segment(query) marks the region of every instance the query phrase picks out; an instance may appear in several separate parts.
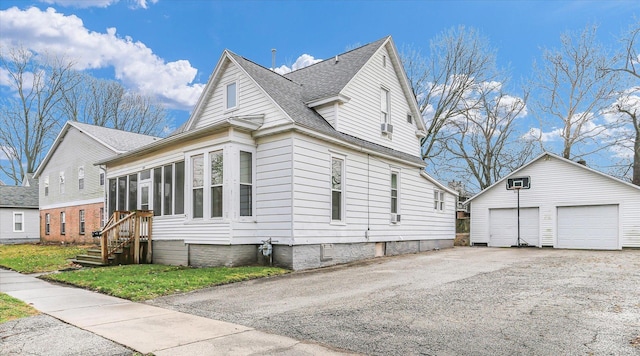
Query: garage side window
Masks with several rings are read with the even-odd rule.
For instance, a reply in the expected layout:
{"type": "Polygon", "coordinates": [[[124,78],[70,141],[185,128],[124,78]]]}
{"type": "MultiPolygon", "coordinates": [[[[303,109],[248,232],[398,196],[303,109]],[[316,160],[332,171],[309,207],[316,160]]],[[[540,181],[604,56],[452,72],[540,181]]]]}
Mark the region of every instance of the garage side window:
{"type": "Polygon", "coordinates": [[[444,192],[439,190],[434,190],[434,209],[438,211],[444,211],[445,207],[444,192]]]}
{"type": "Polygon", "coordinates": [[[24,221],[24,214],[21,212],[14,212],[13,215],[13,219],[14,227],[13,232],[23,232],[24,230],[24,225],[23,227],[24,221]]]}

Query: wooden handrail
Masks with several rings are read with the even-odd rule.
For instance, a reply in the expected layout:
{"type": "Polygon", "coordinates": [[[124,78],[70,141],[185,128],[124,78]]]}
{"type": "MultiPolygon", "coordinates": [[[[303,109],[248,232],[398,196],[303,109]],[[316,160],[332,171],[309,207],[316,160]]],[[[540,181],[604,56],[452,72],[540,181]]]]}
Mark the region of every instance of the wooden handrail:
{"type": "Polygon", "coordinates": [[[133,258],[133,262],[138,264],[140,255],[140,243],[141,239],[146,239],[148,244],[146,260],[151,262],[151,230],[153,211],[115,211],[110,218],[101,233],[101,255],[103,264],[107,264],[109,258],[117,251],[132,243],[134,253],[133,258]]]}

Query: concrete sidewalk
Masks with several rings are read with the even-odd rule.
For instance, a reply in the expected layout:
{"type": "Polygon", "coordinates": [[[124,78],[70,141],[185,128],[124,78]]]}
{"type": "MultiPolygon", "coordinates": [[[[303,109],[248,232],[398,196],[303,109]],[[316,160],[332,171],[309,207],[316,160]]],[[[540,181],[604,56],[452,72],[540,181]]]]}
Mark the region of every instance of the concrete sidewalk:
{"type": "Polygon", "coordinates": [[[130,348],[143,354],[152,353],[158,356],[169,355],[352,355],[352,354],[329,349],[316,344],[303,342],[290,338],[258,331],[252,328],[142,304],[81,289],[53,284],[30,276],[11,271],[0,269],[0,291],[24,301],[42,312],[65,322],[103,337],[130,348]]]}

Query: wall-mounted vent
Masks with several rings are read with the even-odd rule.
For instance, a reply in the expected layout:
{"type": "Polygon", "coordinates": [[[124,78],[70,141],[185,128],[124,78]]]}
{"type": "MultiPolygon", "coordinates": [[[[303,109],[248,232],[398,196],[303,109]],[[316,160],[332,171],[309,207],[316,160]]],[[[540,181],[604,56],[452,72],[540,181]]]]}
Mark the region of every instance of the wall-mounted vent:
{"type": "Polygon", "coordinates": [[[320,253],[320,257],[322,261],[331,260],[333,259],[334,255],[334,245],[332,244],[321,244],[320,253]]]}
{"type": "Polygon", "coordinates": [[[393,132],[393,125],[388,123],[385,123],[381,124],[381,132],[384,134],[392,134],[393,132]]]}

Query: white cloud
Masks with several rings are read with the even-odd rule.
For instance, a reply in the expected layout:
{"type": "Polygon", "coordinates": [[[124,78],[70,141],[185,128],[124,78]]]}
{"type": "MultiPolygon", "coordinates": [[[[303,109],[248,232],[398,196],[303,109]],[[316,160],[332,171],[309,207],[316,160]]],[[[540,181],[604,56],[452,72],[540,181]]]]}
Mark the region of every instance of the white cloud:
{"type": "MultiPolygon", "coordinates": [[[[123,38],[117,35],[115,28],[108,28],[105,33],[89,31],[84,25],[81,19],[74,15],[65,16],[51,7],[44,11],[34,7],[24,10],[15,7],[0,11],[0,46],[7,47],[22,45],[38,53],[50,52],[62,55],[76,62],[76,69],[81,70],[85,69],[114,67],[116,77],[127,87],[156,97],[170,108],[188,110],[195,104],[205,84],[192,83],[198,71],[186,59],[167,63],[142,42],[135,42],[129,37],[123,38]]],[[[143,0],[138,0],[138,4],[147,3],[143,0]]]]}
{"type": "MultiPolygon", "coordinates": [[[[85,8],[96,7],[101,8],[105,8],[109,6],[113,5],[119,2],[121,0],[40,0],[40,2],[53,5],[59,5],[64,7],[85,8]]],[[[130,7],[134,9],[139,8],[148,9],[148,2],[154,4],[158,2],[158,0],[128,0],[128,2],[132,4],[130,7]]]]}
{"type": "Polygon", "coordinates": [[[17,156],[14,149],[8,146],[0,146],[0,160],[11,160],[16,158],[17,156]]]}
{"type": "Polygon", "coordinates": [[[276,68],[273,68],[275,72],[282,75],[311,65],[322,61],[322,59],[316,59],[312,56],[307,54],[302,54],[295,62],[290,69],[286,64],[276,68]]]}
{"type": "Polygon", "coordinates": [[[531,140],[539,140],[543,142],[547,142],[554,141],[560,138],[562,133],[562,129],[554,129],[548,132],[544,132],[538,128],[531,128],[522,138],[528,141],[531,140]]]}

